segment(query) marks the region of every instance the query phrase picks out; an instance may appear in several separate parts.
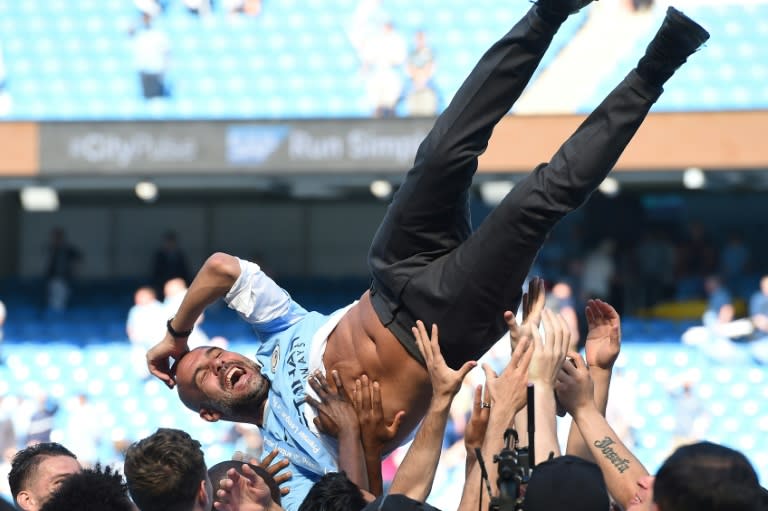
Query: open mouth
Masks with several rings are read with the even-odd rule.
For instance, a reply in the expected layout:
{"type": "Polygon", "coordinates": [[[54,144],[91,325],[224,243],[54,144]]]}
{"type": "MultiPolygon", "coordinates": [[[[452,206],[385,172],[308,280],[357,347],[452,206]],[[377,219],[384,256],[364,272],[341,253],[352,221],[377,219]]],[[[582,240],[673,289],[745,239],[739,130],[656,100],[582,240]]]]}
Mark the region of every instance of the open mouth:
{"type": "Polygon", "coordinates": [[[226,371],[224,381],[225,381],[225,385],[228,390],[233,390],[238,382],[245,376],[246,372],[245,370],[239,367],[233,366],[226,371]]]}

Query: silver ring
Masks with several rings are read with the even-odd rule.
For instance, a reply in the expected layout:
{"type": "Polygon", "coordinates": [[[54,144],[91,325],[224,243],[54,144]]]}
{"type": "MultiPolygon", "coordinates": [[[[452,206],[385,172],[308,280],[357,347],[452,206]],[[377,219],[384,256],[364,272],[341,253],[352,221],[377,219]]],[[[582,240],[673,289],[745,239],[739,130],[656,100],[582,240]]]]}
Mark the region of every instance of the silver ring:
{"type": "Polygon", "coordinates": [[[484,408],[491,408],[491,407],[490,403],[481,402],[481,409],[484,408]]]}

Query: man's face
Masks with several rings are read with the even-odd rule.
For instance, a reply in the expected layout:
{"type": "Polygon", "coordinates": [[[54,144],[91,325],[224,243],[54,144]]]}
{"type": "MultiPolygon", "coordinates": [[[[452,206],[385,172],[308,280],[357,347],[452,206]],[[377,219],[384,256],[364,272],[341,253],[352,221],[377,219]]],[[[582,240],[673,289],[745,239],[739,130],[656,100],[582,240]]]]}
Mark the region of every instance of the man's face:
{"type": "Polygon", "coordinates": [[[19,492],[16,499],[20,508],[26,511],[38,511],[49,497],[55,492],[66,478],[73,474],[80,472],[81,466],[77,460],[69,456],[46,456],[38,465],[28,482],[27,487],[19,492]]]}
{"type": "Polygon", "coordinates": [[[237,353],[223,350],[217,347],[200,347],[186,354],[175,367],[176,381],[180,397],[187,407],[198,412],[206,420],[213,421],[221,419],[253,422],[257,424],[261,422],[261,410],[269,389],[269,382],[261,375],[259,366],[248,358],[237,353]]]}

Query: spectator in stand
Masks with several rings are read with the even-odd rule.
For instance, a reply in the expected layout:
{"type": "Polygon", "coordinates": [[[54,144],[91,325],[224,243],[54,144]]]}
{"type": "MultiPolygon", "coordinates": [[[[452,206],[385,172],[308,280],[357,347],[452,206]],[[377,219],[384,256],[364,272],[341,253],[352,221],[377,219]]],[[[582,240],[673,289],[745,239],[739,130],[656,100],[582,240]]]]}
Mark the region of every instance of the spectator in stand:
{"type": "Polygon", "coordinates": [[[189,270],[185,254],[179,246],[177,234],[173,231],[168,231],[164,236],[162,244],[156,251],[153,258],[152,271],[152,281],[158,293],[163,292],[163,286],[170,280],[178,278],[182,279],[185,283],[189,283],[189,270]]]}
{"type": "Polygon", "coordinates": [[[81,465],[85,467],[92,467],[97,462],[102,436],[105,432],[102,421],[93,419],[99,416],[98,411],[85,392],[80,392],[65,404],[64,423],[61,429],[62,440],[72,451],[77,453],[81,465]]]}
{"type": "Polygon", "coordinates": [[[415,33],[413,47],[408,55],[406,69],[409,79],[406,90],[403,96],[406,106],[407,115],[414,116],[431,116],[436,115],[439,109],[439,94],[432,79],[435,71],[434,54],[433,49],[428,45],[426,34],[422,29],[415,33]]]}
{"type": "Polygon", "coordinates": [[[608,239],[604,239],[598,243],[596,247],[587,254],[584,260],[583,265],[581,281],[581,293],[583,298],[596,298],[604,300],[611,300],[611,290],[616,270],[614,261],[615,241],[608,239]]]}
{"type": "Polygon", "coordinates": [[[26,441],[27,445],[32,445],[36,443],[49,443],[51,434],[54,424],[54,418],[59,409],[59,404],[45,393],[41,393],[37,398],[37,408],[30,418],[27,433],[26,441]]]}
{"type": "Polygon", "coordinates": [[[717,276],[709,276],[705,282],[705,290],[708,296],[707,308],[702,318],[704,325],[713,327],[717,325],[724,325],[729,323],[734,320],[735,315],[735,311],[731,294],[724,285],[721,278],[717,276]]]}
{"type": "Polygon", "coordinates": [[[63,446],[57,443],[39,443],[21,450],[14,456],[8,479],[14,501],[21,510],[28,511],[39,511],[44,503],[66,478],[80,471],[81,467],[73,453],[63,446]]]}
{"type": "Polygon", "coordinates": [[[81,251],[67,241],[65,232],[61,227],[56,227],[51,232],[51,237],[47,248],[48,252],[48,259],[46,272],[47,288],[47,304],[49,309],[56,311],[63,311],[67,307],[71,293],[71,286],[78,266],[82,259],[81,251]]]}
{"type": "Polygon", "coordinates": [[[134,297],[134,304],[129,311],[126,323],[126,332],[132,346],[131,356],[136,370],[136,374],[144,378],[149,376],[145,356],[147,350],[156,343],[156,340],[164,335],[165,327],[165,322],[168,318],[166,307],[159,301],[153,288],[148,286],[143,286],[136,290],[134,297]]]}
{"type": "Polygon", "coordinates": [[[545,303],[545,307],[562,316],[569,328],[571,338],[569,351],[576,351],[578,347],[580,335],[578,316],[571,286],[565,281],[556,282],[547,296],[545,303]]]}
{"type": "Polygon", "coordinates": [[[689,379],[685,379],[679,389],[675,389],[670,392],[672,398],[674,402],[675,422],[673,433],[673,444],[674,448],[700,440],[705,436],[705,430],[708,423],[708,415],[701,400],[694,391],[694,383],[689,379]]]}
{"type": "MultiPolygon", "coordinates": [[[[164,300],[163,304],[165,311],[165,317],[170,318],[174,317],[187,293],[188,289],[184,280],[180,278],[174,278],[165,283],[164,288],[164,300]]],[[[189,345],[190,349],[205,345],[210,345],[210,340],[200,326],[204,320],[204,316],[202,312],[195,322],[189,337],[189,345]]]]}
{"type": "Polygon", "coordinates": [[[133,29],[129,32],[133,39],[134,63],[140,78],[142,94],[145,99],[161,98],[171,96],[166,80],[166,74],[169,62],[170,42],[168,36],[161,30],[153,26],[153,16],[144,11],[141,16],[141,26],[133,29]]]}
{"type": "Polygon", "coordinates": [[[103,467],[97,465],[92,469],[85,469],[65,479],[60,486],[39,510],[44,511],[135,511],[135,508],[128,495],[127,487],[121,474],[110,467],[103,467]]]}
{"type": "Polygon", "coordinates": [[[376,31],[374,36],[366,41],[362,54],[363,70],[366,78],[368,98],[373,108],[373,116],[378,117],[392,117],[403,90],[403,85],[402,67],[407,57],[407,44],[403,35],[399,32],[391,21],[387,21],[376,31]]]}

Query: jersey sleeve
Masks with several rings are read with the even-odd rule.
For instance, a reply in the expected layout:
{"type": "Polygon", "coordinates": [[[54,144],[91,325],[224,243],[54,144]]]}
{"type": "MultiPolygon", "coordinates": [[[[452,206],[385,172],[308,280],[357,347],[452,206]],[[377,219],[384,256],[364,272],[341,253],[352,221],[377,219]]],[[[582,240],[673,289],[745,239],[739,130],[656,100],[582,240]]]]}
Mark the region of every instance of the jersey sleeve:
{"type": "Polygon", "coordinates": [[[271,278],[266,275],[256,263],[238,259],[241,271],[240,275],[224,299],[230,309],[234,310],[260,334],[267,334],[283,330],[301,320],[307,313],[304,308],[292,300],[288,292],[277,285],[271,278]]]}

